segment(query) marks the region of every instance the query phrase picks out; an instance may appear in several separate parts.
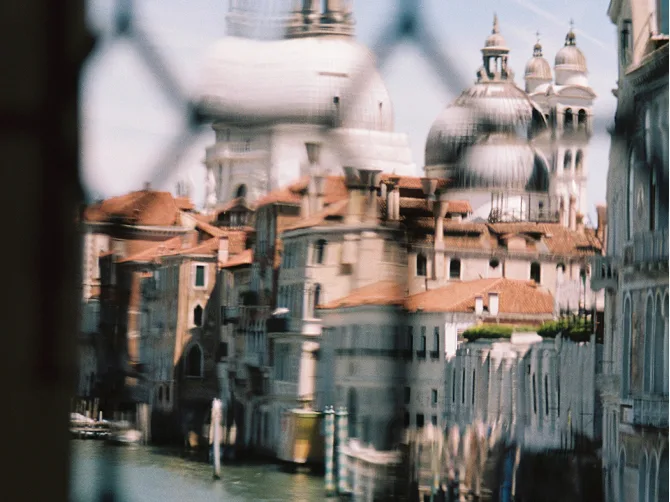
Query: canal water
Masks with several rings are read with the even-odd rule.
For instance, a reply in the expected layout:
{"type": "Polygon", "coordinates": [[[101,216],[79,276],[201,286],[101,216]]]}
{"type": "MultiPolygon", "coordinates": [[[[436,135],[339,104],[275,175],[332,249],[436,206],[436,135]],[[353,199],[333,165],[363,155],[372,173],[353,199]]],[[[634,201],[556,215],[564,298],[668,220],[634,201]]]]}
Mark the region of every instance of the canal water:
{"type": "Polygon", "coordinates": [[[308,502],[325,500],[323,478],[303,473],[293,474],[281,471],[277,465],[245,464],[222,464],[221,469],[221,480],[213,480],[213,467],[206,463],[181,457],[177,451],[159,448],[139,446],[124,447],[107,445],[102,441],[72,440],[71,502],[101,502],[101,488],[112,485],[114,494],[114,502],[216,502],[220,501],[231,502],[308,502]]]}

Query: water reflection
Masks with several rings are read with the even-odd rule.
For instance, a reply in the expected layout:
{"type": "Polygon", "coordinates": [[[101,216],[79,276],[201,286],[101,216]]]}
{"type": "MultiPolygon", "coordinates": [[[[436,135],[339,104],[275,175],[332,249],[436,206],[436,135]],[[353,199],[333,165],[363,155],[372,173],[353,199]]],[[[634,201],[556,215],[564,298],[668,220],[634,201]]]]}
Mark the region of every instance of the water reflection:
{"type": "Polygon", "coordinates": [[[116,502],[164,502],[188,500],[194,502],[220,500],[235,502],[257,501],[262,502],[308,502],[323,500],[323,484],[321,478],[303,474],[290,474],[280,471],[276,465],[222,465],[221,481],[213,480],[211,466],[204,463],[181,458],[173,451],[147,447],[124,447],[108,446],[101,442],[73,440],[71,502],[87,502],[99,500],[99,487],[107,480],[110,473],[114,473],[116,480],[116,502]]]}

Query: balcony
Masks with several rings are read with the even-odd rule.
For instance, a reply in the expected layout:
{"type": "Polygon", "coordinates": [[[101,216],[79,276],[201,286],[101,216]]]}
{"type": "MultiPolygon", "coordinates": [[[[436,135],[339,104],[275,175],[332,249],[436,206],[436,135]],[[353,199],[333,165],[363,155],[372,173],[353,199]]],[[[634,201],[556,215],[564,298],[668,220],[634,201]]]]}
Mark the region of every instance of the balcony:
{"type": "Polygon", "coordinates": [[[643,397],[634,397],[633,402],[632,422],[635,425],[662,428],[668,428],[668,396],[645,396],[643,397]]]}
{"type": "Polygon", "coordinates": [[[656,267],[667,266],[669,256],[668,249],[668,229],[652,232],[643,232],[635,235],[632,244],[629,245],[625,251],[625,261],[626,265],[633,265],[640,268],[645,267],[654,268],[656,267]]]}
{"type": "Polygon", "coordinates": [[[592,272],[591,279],[591,289],[594,291],[598,291],[604,289],[611,291],[616,291],[618,283],[618,269],[614,257],[608,256],[595,256],[592,260],[591,268],[592,272]]]}
{"type": "Polygon", "coordinates": [[[267,320],[267,331],[270,336],[275,335],[287,334],[288,335],[300,335],[313,337],[321,335],[322,329],[322,320],[315,318],[304,318],[304,319],[292,317],[286,318],[272,318],[267,320]]]}

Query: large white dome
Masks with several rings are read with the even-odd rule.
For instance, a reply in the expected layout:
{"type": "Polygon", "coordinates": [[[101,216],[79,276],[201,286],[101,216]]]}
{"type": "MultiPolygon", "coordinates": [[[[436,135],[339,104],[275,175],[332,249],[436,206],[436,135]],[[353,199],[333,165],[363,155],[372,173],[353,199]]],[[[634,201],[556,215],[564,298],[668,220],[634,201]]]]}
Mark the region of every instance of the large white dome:
{"type": "Polygon", "coordinates": [[[265,41],[235,37],[226,37],[214,45],[207,60],[200,98],[207,111],[218,120],[242,123],[249,125],[267,123],[301,123],[331,125],[347,128],[387,131],[392,131],[394,127],[392,103],[387,90],[375,66],[374,56],[366,47],[347,37],[314,37],[269,41],[265,41]]]}

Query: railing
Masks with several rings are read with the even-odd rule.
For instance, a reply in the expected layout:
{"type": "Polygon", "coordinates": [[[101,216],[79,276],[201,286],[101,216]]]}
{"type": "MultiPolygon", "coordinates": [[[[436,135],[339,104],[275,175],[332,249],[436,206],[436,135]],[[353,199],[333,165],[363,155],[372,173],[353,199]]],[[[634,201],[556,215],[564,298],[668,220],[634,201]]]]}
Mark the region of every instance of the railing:
{"type": "Polygon", "coordinates": [[[636,425],[649,426],[661,428],[668,428],[668,396],[646,396],[644,397],[635,397],[633,400],[633,423],[636,425]]]}
{"type": "Polygon", "coordinates": [[[668,229],[660,231],[640,233],[634,236],[632,247],[632,264],[636,265],[660,263],[667,263],[669,257],[668,246],[668,229]]]}
{"type": "Polygon", "coordinates": [[[618,282],[618,269],[614,257],[608,256],[593,256],[591,267],[592,272],[590,285],[592,290],[598,291],[604,288],[612,291],[616,290],[618,282]]]}

